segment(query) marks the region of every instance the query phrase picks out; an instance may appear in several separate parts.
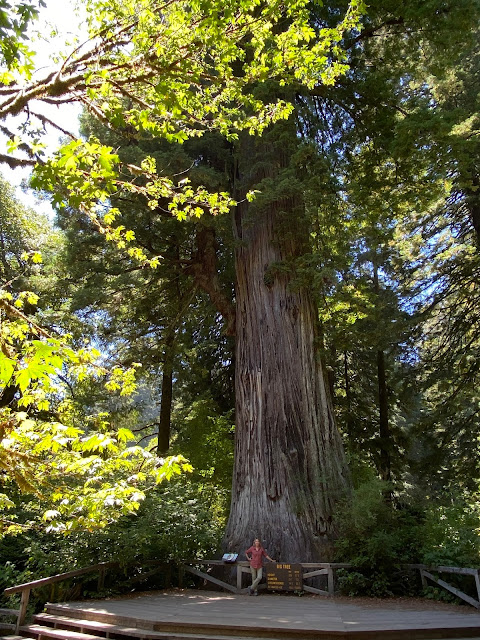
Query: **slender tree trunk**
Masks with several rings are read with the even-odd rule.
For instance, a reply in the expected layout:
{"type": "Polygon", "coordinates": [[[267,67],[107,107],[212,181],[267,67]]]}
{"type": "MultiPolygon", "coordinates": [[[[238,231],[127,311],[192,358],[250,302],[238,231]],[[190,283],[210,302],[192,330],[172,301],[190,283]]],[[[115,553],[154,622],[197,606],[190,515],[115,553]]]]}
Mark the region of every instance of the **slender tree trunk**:
{"type": "Polygon", "coordinates": [[[381,478],[386,481],[391,481],[391,457],[390,453],[391,443],[391,436],[389,420],[387,384],[386,379],[385,356],[383,351],[379,350],[377,354],[378,395],[379,397],[379,431],[380,441],[379,464],[379,474],[381,478]]]}
{"type": "Polygon", "coordinates": [[[18,386],[14,384],[7,384],[4,388],[0,395],[0,408],[6,407],[13,404],[15,397],[19,390],[18,386]]]}
{"type": "Polygon", "coordinates": [[[472,178],[473,189],[464,189],[467,197],[467,206],[470,213],[470,218],[475,234],[477,249],[480,250],[480,201],[478,193],[480,186],[480,179],[476,173],[472,178]]]}
{"type": "Polygon", "coordinates": [[[3,233],[0,232],[0,262],[3,267],[0,271],[0,276],[2,280],[7,281],[11,280],[11,269],[6,257],[7,253],[7,250],[3,233]]]}
{"type": "Polygon", "coordinates": [[[196,236],[196,249],[192,263],[185,271],[189,273],[193,274],[196,284],[208,294],[212,303],[222,315],[225,324],[224,329],[226,335],[234,335],[235,319],[235,308],[231,300],[226,291],[222,288],[218,275],[217,253],[215,231],[213,226],[208,226],[201,223],[197,225],[196,236]]]}
{"type": "Polygon", "coordinates": [[[352,424],[352,394],[350,376],[349,369],[348,354],[346,350],[343,354],[344,360],[344,378],[345,388],[346,410],[346,427],[347,433],[350,433],[350,429],[352,424]]]}
{"type": "MultiPolygon", "coordinates": [[[[279,195],[269,199],[252,214],[246,201],[237,207],[235,228],[238,238],[236,256],[236,439],[231,511],[224,542],[226,548],[244,551],[256,536],[262,539],[271,557],[290,562],[327,559],[334,533],[333,518],[336,502],[349,491],[349,478],[341,439],[336,427],[319,357],[316,351],[317,329],[317,310],[309,290],[292,288],[289,275],[282,270],[272,271],[272,266],[292,258],[303,239],[295,236],[301,231],[298,196],[279,195]],[[290,233],[285,234],[285,220],[290,224],[290,233]]],[[[245,191],[264,177],[280,183],[282,170],[290,160],[285,145],[280,142],[269,147],[264,139],[255,143],[250,137],[241,150],[239,172],[245,191]]],[[[277,128],[284,135],[289,123],[277,128]]]]}
{"type": "Polygon", "coordinates": [[[161,392],[161,399],[157,451],[157,455],[162,456],[168,452],[170,445],[171,417],[173,390],[173,366],[175,346],[175,332],[172,331],[166,338],[165,342],[161,392]]]}
{"type": "MultiPolygon", "coordinates": [[[[378,472],[382,480],[391,482],[391,456],[392,440],[389,419],[388,393],[386,376],[385,355],[383,350],[379,349],[377,352],[377,373],[378,395],[379,419],[379,453],[378,472]]],[[[373,265],[374,277],[374,286],[378,302],[379,299],[380,289],[377,265],[375,261],[373,265]]]]}

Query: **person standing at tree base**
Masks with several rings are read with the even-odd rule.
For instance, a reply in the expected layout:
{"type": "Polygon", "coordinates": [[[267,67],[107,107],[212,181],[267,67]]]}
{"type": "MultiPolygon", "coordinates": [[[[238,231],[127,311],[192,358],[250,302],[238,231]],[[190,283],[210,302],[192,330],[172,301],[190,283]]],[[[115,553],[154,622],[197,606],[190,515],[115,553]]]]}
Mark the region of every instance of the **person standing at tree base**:
{"type": "Polygon", "coordinates": [[[276,561],[269,557],[258,538],[255,538],[253,544],[245,553],[247,559],[250,563],[252,578],[252,584],[248,589],[250,595],[258,596],[258,585],[262,577],[263,571],[263,556],[272,562],[276,561]]]}

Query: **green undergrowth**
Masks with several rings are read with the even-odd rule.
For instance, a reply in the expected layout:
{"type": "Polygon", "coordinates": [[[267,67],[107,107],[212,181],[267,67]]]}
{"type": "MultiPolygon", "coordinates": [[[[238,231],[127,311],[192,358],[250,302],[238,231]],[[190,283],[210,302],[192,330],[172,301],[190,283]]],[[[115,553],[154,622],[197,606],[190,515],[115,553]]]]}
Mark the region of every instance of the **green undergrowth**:
{"type": "MultiPolygon", "coordinates": [[[[404,596],[422,596],[451,602],[459,599],[430,581],[426,589],[422,587],[418,570],[407,569],[404,565],[421,563],[430,566],[478,567],[480,560],[479,515],[480,501],[476,498],[459,495],[444,495],[434,500],[426,497],[421,501],[410,499],[407,493],[395,495],[390,486],[376,478],[372,478],[355,489],[352,501],[343,505],[338,516],[339,537],[336,546],[336,560],[351,563],[353,568],[338,570],[338,586],[344,595],[381,597],[404,596]]],[[[468,594],[476,597],[476,588],[472,577],[433,573],[468,594]]]]}
{"type": "MultiPolygon", "coordinates": [[[[31,592],[32,610],[39,610],[47,600],[56,601],[98,596],[102,597],[135,591],[167,587],[179,583],[175,561],[210,556],[218,551],[223,530],[227,493],[213,486],[194,484],[185,477],[156,489],[149,494],[136,515],[124,517],[104,530],[76,532],[68,536],[31,530],[16,536],[5,536],[0,542],[0,587],[3,588],[102,562],[119,562],[119,569],[107,570],[104,587],[98,592],[98,575],[94,574],[71,580],[31,592]],[[170,568],[160,568],[154,575],[146,575],[162,562],[170,564],[170,568]]],[[[2,597],[2,606],[18,607],[18,596],[2,597]]]]}

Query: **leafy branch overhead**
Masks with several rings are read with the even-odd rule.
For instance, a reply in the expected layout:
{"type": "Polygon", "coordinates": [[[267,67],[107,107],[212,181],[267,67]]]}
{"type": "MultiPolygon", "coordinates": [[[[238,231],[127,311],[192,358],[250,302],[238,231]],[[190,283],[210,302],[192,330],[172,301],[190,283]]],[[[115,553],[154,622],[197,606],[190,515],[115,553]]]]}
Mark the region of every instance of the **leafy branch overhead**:
{"type": "Polygon", "coordinates": [[[38,16],[39,9],[46,6],[43,0],[23,0],[20,2],[12,2],[9,0],[0,0],[0,59],[10,72],[17,72],[29,76],[33,69],[33,53],[26,42],[27,38],[26,32],[28,27],[38,16]]]}
{"type": "MultiPolygon", "coordinates": [[[[5,291],[0,291],[0,396],[8,388],[14,388],[17,401],[0,407],[0,464],[4,488],[12,483],[25,492],[39,496],[46,507],[44,518],[48,529],[67,532],[78,528],[89,529],[105,526],[123,514],[134,513],[139,507],[149,487],[191,468],[185,458],[176,455],[163,461],[142,447],[130,445],[135,436],[129,429],[121,428],[113,432],[106,419],[84,418],[84,426],[76,426],[71,419],[72,408],[61,382],[67,376],[79,379],[92,376],[104,378],[106,389],[126,394],[134,391],[136,363],[126,370],[116,367],[110,370],[98,364],[100,354],[92,349],[76,350],[69,346],[67,337],[56,338],[26,315],[22,309],[24,302],[37,303],[37,297],[26,291],[15,297],[5,291]]],[[[4,534],[22,530],[26,525],[0,518],[0,529],[4,534]]],[[[5,492],[0,497],[1,511],[15,506],[5,492]]],[[[30,527],[39,523],[26,523],[30,527]]]]}
{"type": "Polygon", "coordinates": [[[94,0],[89,0],[87,7],[90,18],[90,38],[65,58],[57,70],[33,81],[25,70],[21,79],[13,70],[4,72],[1,92],[0,119],[21,113],[33,99],[59,104],[76,100],[114,127],[132,127],[137,131],[178,141],[212,128],[228,135],[239,129],[260,130],[273,119],[284,116],[291,107],[281,101],[267,105],[256,98],[253,86],[273,78],[283,85],[296,82],[312,87],[317,84],[332,84],[337,76],[346,71],[345,54],[340,45],[346,31],[357,28],[363,5],[359,0],[353,0],[345,16],[335,28],[314,29],[311,25],[309,3],[304,0],[274,0],[268,4],[253,0],[198,0],[187,3],[181,0],[153,3],[141,0],[113,4],[94,0]]]}
{"type": "MultiPolygon", "coordinates": [[[[348,68],[341,42],[345,32],[357,29],[364,3],[353,0],[335,27],[310,24],[310,3],[305,0],[277,0],[261,4],[257,0],[129,1],[118,3],[88,0],[89,34],[52,72],[33,74],[33,53],[22,45],[37,5],[27,4],[21,22],[12,16],[11,4],[1,0],[0,9],[7,11],[3,24],[3,36],[10,39],[10,51],[3,47],[0,93],[1,132],[8,137],[7,153],[0,156],[10,167],[36,165],[34,186],[52,191],[57,206],[69,205],[86,212],[106,236],[137,259],[147,260],[141,249],[132,245],[135,235],[117,222],[121,211],[108,206],[113,194],[130,193],[144,196],[150,209],[159,209],[159,202],[168,201],[166,213],[179,219],[226,212],[235,202],[225,192],[211,193],[202,186],[193,188],[184,176],[179,180],[158,173],[153,158],[145,157],[139,165],[121,164],[116,150],[93,139],[84,142],[55,124],[41,106],[77,102],[104,124],[128,139],[147,140],[160,137],[176,144],[214,129],[233,142],[241,131],[259,135],[270,123],[289,117],[293,107],[284,99],[262,99],[262,87],[273,81],[276,86],[331,84],[348,68]],[[72,140],[47,159],[42,137],[50,126],[72,140]],[[28,116],[19,128],[16,116],[28,116]]],[[[5,477],[28,492],[39,493],[51,504],[44,517],[55,530],[104,525],[120,514],[136,511],[147,486],[191,467],[182,456],[162,461],[141,448],[127,446],[132,434],[126,430],[113,433],[104,419],[93,430],[88,422],[80,428],[69,420],[70,407],[59,381],[61,371],[77,377],[107,374],[96,362],[98,352],[72,349],[65,339],[52,336],[22,309],[24,299],[34,305],[33,294],[12,295],[7,289],[1,296],[0,391],[9,390],[16,401],[2,406],[1,423],[2,434],[1,464],[5,477]]],[[[109,373],[106,387],[123,393],[134,388],[134,366],[124,372],[118,368],[109,373]]],[[[9,497],[3,495],[3,507],[9,507],[9,497]]]]}
{"type": "MultiPolygon", "coordinates": [[[[0,155],[0,160],[11,166],[45,164],[42,130],[55,125],[36,105],[78,102],[107,126],[135,139],[160,137],[177,144],[212,130],[218,131],[229,140],[236,140],[239,131],[261,133],[269,124],[292,114],[292,105],[281,97],[272,102],[262,99],[262,86],[274,80],[279,86],[331,84],[347,70],[346,55],[340,44],[346,33],[357,29],[364,6],[362,0],[352,0],[346,12],[335,27],[311,24],[310,3],[305,0],[275,0],[266,4],[253,0],[211,0],[150,2],[146,0],[112,3],[90,0],[87,4],[89,19],[89,38],[68,55],[56,69],[42,77],[32,78],[28,69],[6,68],[0,85],[0,117],[3,133],[9,137],[9,153],[0,155]],[[10,117],[27,112],[29,122],[20,136],[10,121],[10,117]]],[[[36,186],[57,191],[56,199],[91,210],[95,202],[105,200],[116,190],[135,189],[144,193],[150,207],[155,208],[159,196],[171,199],[170,210],[180,218],[200,215],[206,210],[215,214],[226,210],[234,202],[225,194],[209,194],[202,187],[195,191],[187,184],[176,184],[165,176],[158,176],[149,157],[133,171],[144,179],[144,184],[127,186],[119,174],[133,168],[121,166],[113,150],[100,146],[94,141],[86,143],[75,140],[66,146],[39,171],[36,186]]]]}

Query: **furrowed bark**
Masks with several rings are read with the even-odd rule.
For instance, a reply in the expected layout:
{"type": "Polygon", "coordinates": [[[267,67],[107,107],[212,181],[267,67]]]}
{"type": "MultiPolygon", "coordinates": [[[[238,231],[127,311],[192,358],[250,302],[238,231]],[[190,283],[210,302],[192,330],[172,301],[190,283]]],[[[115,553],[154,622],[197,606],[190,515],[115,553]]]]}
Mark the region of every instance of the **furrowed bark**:
{"type": "Polygon", "coordinates": [[[218,274],[218,268],[217,251],[215,231],[213,227],[201,225],[197,225],[196,238],[196,249],[192,263],[185,271],[193,275],[196,285],[208,294],[212,303],[222,316],[224,320],[225,324],[224,330],[226,335],[234,336],[235,330],[235,307],[231,300],[221,286],[218,274]]]}
{"type": "MultiPolygon", "coordinates": [[[[236,231],[238,236],[236,261],[236,438],[231,510],[224,541],[225,549],[244,551],[256,536],[262,540],[271,556],[284,561],[317,561],[328,558],[334,533],[333,518],[336,502],[349,491],[349,478],[341,438],[336,428],[319,356],[316,351],[317,329],[317,310],[310,290],[291,288],[291,277],[281,269],[271,273],[272,266],[292,257],[306,238],[292,234],[286,242],[279,239],[278,225],[284,225],[286,216],[292,230],[299,226],[296,216],[303,205],[296,196],[269,200],[253,217],[245,200],[236,210],[236,231]]],[[[244,193],[263,178],[279,179],[282,170],[290,161],[288,152],[281,144],[270,146],[264,140],[255,142],[250,138],[240,151],[239,170],[244,193]],[[274,162],[258,162],[263,154],[270,154],[274,162]],[[258,168],[250,173],[254,157],[258,168]]],[[[289,130],[296,145],[294,128],[287,122],[280,131],[289,130]]]]}

